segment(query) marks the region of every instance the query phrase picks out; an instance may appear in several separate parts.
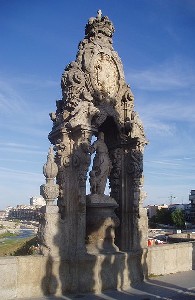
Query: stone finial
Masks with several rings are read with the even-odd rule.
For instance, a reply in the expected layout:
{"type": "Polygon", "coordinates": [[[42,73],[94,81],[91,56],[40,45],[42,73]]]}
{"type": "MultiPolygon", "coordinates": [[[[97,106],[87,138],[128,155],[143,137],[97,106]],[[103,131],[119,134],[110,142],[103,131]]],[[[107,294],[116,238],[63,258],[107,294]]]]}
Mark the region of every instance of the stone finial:
{"type": "Polygon", "coordinates": [[[46,205],[52,205],[59,194],[59,188],[58,184],[55,183],[55,177],[57,176],[58,170],[57,164],[56,164],[54,160],[54,156],[53,147],[50,147],[49,150],[47,157],[47,161],[44,165],[43,168],[43,173],[46,178],[46,184],[41,185],[40,188],[40,193],[44,198],[46,202],[46,205]]]}
{"type": "Polygon", "coordinates": [[[97,17],[95,17],[99,20],[101,20],[102,16],[102,12],[100,8],[97,12],[97,17]]]}
{"type": "Polygon", "coordinates": [[[44,164],[43,169],[43,173],[46,178],[46,182],[48,182],[48,181],[53,179],[57,176],[58,170],[57,164],[54,161],[54,156],[53,147],[50,147],[49,150],[47,157],[47,162],[44,164]]]}
{"type": "Polygon", "coordinates": [[[114,32],[114,28],[113,24],[109,19],[107,16],[102,16],[102,12],[100,9],[97,11],[97,15],[96,18],[93,17],[89,19],[88,23],[86,24],[85,31],[86,37],[94,37],[98,35],[99,33],[107,37],[109,37],[111,38],[114,32]]]}

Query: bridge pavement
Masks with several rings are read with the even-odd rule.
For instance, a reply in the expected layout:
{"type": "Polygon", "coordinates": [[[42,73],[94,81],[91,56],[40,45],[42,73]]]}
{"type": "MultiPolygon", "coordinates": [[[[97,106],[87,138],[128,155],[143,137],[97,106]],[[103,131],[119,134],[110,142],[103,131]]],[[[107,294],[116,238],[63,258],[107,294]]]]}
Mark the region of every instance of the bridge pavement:
{"type": "Polygon", "coordinates": [[[195,270],[190,271],[167,275],[151,278],[125,291],[107,291],[102,294],[94,295],[90,294],[86,294],[68,295],[60,297],[50,296],[40,298],[20,299],[23,300],[74,300],[80,299],[83,300],[126,300],[130,299],[139,300],[152,300],[156,299],[171,300],[195,300],[195,270]]]}

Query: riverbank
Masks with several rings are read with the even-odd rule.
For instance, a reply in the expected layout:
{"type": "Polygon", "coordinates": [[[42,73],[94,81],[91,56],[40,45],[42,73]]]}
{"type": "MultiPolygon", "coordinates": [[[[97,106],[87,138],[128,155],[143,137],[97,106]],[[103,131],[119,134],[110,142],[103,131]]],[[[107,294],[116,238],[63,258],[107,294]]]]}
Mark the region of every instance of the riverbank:
{"type": "Polygon", "coordinates": [[[1,233],[0,231],[0,240],[5,238],[14,237],[12,236],[16,236],[19,234],[8,232],[1,233]]]}
{"type": "Polygon", "coordinates": [[[39,223],[35,221],[29,221],[23,220],[25,221],[17,220],[0,220],[0,234],[3,234],[7,232],[15,234],[19,234],[20,230],[23,229],[30,229],[37,233],[39,223]]]}
{"type": "Polygon", "coordinates": [[[15,220],[9,221],[5,220],[1,220],[0,223],[0,256],[4,256],[23,255],[33,254],[33,251],[30,251],[34,248],[32,247],[36,247],[36,238],[35,238],[38,228],[38,222],[24,221],[15,220]]]}
{"type": "Polygon", "coordinates": [[[5,256],[10,256],[29,255],[33,254],[34,250],[36,247],[36,237],[31,237],[33,236],[26,238],[22,238],[8,239],[10,238],[6,239],[0,241],[0,257],[5,256]]]}

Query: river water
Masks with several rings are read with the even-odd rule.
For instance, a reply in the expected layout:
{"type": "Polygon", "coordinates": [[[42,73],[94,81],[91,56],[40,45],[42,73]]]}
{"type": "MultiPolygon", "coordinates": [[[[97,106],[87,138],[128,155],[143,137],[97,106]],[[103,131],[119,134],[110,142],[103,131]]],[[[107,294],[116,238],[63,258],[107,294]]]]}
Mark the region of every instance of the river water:
{"type": "Polygon", "coordinates": [[[19,234],[15,236],[5,237],[7,238],[2,238],[1,237],[0,242],[7,240],[23,239],[24,238],[34,237],[37,234],[33,231],[35,230],[29,229],[20,229],[19,232],[19,234]]]}

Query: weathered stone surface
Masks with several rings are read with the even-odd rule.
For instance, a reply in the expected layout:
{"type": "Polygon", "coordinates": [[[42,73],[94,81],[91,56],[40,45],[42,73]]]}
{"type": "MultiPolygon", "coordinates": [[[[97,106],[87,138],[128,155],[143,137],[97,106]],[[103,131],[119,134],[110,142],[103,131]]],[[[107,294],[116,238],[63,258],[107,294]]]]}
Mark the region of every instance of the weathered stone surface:
{"type": "MultiPolygon", "coordinates": [[[[85,37],[79,44],[76,59],[69,64],[65,69],[61,79],[62,98],[56,102],[56,111],[50,114],[53,125],[52,130],[49,135],[49,139],[54,146],[55,158],[51,147],[48,157],[48,161],[44,167],[44,173],[46,177],[46,184],[42,186],[41,190],[47,202],[46,210],[43,214],[40,233],[42,244],[41,248],[43,254],[48,256],[50,262],[55,266],[58,257],[67,262],[72,279],[67,278],[68,286],[64,285],[63,289],[76,290],[81,280],[83,264],[86,260],[94,270],[95,288],[89,279],[88,291],[112,287],[118,288],[118,277],[113,277],[109,285],[106,278],[109,272],[120,277],[119,272],[124,278],[124,282],[128,283],[132,280],[138,281],[143,279],[140,254],[129,260],[129,253],[141,253],[143,247],[147,246],[147,216],[143,205],[143,201],[147,194],[143,192],[143,156],[144,148],[147,143],[142,123],[137,112],[134,111],[134,97],[129,85],[125,81],[122,63],[112,44],[112,36],[114,32],[114,26],[108,17],[102,15],[99,10],[97,16],[89,19],[85,29],[85,37]],[[89,178],[91,188],[90,195],[86,196],[86,183],[92,154],[95,154],[89,178]],[[107,179],[109,179],[111,192],[109,196],[104,195],[107,179]],[[54,200],[58,196],[57,205],[59,209],[59,214],[55,207],[54,200]],[[93,267],[89,258],[93,253],[93,267]],[[126,257],[121,265],[121,258],[126,257]]],[[[85,278],[91,278],[91,272],[89,267],[85,278]]],[[[63,265],[59,266],[63,269],[63,265]]]]}
{"type": "Polygon", "coordinates": [[[17,281],[17,298],[29,297],[37,297],[44,294],[44,290],[42,286],[42,281],[45,275],[46,270],[45,261],[41,256],[37,256],[31,257],[28,256],[24,257],[17,257],[17,277],[16,275],[17,281]]]}
{"type": "Polygon", "coordinates": [[[40,193],[44,198],[46,201],[46,205],[52,205],[59,194],[59,187],[54,181],[55,177],[57,176],[58,170],[57,164],[54,161],[54,156],[53,149],[54,148],[50,147],[48,155],[46,164],[44,164],[43,169],[43,173],[46,178],[46,184],[41,185],[40,189],[40,193]]]}
{"type": "Polygon", "coordinates": [[[121,252],[106,254],[86,254],[70,260],[64,260],[60,257],[42,256],[10,257],[0,257],[0,299],[4,300],[11,299],[39,297],[46,295],[61,295],[70,292],[89,292],[98,293],[105,289],[112,289],[125,290],[133,283],[139,282],[143,275],[142,268],[143,267],[145,276],[150,275],[161,275],[192,270],[195,264],[194,247],[194,242],[173,244],[151,247],[142,251],[133,252],[129,253],[125,252],[121,252]],[[142,267],[139,263],[142,255],[142,267]],[[175,264],[173,268],[173,255],[175,264]]]}
{"type": "Polygon", "coordinates": [[[118,247],[114,244],[115,234],[115,228],[119,226],[119,220],[114,211],[118,206],[118,205],[114,199],[106,195],[95,194],[87,195],[87,203],[86,226],[86,245],[88,253],[113,253],[119,251],[118,247]]]}
{"type": "Polygon", "coordinates": [[[193,253],[193,243],[178,243],[176,244],[170,244],[159,246],[149,247],[147,254],[143,255],[143,260],[142,262],[147,270],[146,269],[144,273],[156,275],[161,275],[179,272],[191,270],[193,265],[194,258],[192,257],[193,253]],[[144,260],[145,257],[145,262],[144,260]]]}
{"type": "Polygon", "coordinates": [[[17,294],[17,273],[18,269],[17,258],[9,257],[2,257],[4,258],[0,258],[0,298],[3,299],[11,299],[16,298],[17,294]]]}

